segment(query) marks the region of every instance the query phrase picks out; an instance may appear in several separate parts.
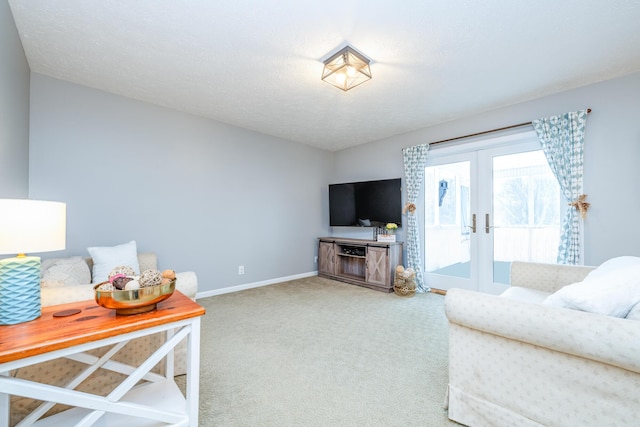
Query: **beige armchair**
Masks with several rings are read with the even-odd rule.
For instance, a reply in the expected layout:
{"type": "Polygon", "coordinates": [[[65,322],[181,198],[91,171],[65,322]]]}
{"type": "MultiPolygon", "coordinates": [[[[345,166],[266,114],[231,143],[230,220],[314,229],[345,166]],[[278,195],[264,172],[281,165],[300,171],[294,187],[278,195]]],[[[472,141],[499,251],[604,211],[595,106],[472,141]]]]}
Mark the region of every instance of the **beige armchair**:
{"type": "Polygon", "coordinates": [[[446,402],[450,419],[469,426],[609,426],[636,425],[640,419],[640,322],[633,320],[632,312],[625,319],[571,309],[555,307],[543,304],[547,296],[565,286],[582,280],[592,269],[588,267],[513,262],[511,272],[511,287],[501,297],[458,289],[449,290],[445,299],[445,311],[449,321],[449,383],[446,402]]]}

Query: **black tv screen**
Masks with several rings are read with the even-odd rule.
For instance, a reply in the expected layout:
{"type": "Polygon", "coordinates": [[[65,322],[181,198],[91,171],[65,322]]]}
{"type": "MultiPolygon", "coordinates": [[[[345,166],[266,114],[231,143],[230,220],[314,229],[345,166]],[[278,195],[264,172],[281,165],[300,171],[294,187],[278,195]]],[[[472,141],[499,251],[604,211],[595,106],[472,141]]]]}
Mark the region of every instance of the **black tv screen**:
{"type": "Polygon", "coordinates": [[[392,179],[334,184],[329,185],[330,226],[382,227],[391,221],[401,227],[402,216],[401,199],[401,178],[392,179]]]}

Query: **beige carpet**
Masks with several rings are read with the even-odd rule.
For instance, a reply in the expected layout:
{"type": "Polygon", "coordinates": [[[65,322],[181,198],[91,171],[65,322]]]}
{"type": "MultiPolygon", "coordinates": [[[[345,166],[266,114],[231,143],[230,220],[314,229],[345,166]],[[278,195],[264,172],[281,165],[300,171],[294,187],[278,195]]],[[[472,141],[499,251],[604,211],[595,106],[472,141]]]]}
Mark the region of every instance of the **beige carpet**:
{"type": "Polygon", "coordinates": [[[448,421],[443,405],[447,381],[447,324],[443,309],[443,296],[431,293],[405,298],[317,277],[302,279],[198,300],[208,311],[202,323],[200,401],[200,426],[454,426],[458,424],[448,421]]]}

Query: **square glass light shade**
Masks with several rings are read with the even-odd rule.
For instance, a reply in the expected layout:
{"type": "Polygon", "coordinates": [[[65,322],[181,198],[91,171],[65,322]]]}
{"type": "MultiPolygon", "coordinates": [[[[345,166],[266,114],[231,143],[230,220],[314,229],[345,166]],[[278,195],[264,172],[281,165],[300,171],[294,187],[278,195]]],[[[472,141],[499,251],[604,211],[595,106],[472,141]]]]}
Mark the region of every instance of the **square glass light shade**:
{"type": "Polygon", "coordinates": [[[324,61],[324,66],[322,80],[346,91],[363,83],[372,78],[369,64],[369,60],[357,52],[349,46],[346,46],[328,59],[324,61]]]}

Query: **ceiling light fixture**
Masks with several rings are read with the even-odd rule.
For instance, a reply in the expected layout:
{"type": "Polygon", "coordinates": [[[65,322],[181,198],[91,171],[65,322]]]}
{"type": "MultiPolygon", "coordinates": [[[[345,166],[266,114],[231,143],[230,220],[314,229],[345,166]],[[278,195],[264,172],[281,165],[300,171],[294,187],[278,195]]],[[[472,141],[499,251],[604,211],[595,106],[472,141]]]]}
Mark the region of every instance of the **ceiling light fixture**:
{"type": "Polygon", "coordinates": [[[346,46],[324,61],[324,67],[322,76],[322,80],[344,91],[347,91],[352,88],[359,85],[372,78],[369,64],[369,60],[349,46],[346,46]]]}

